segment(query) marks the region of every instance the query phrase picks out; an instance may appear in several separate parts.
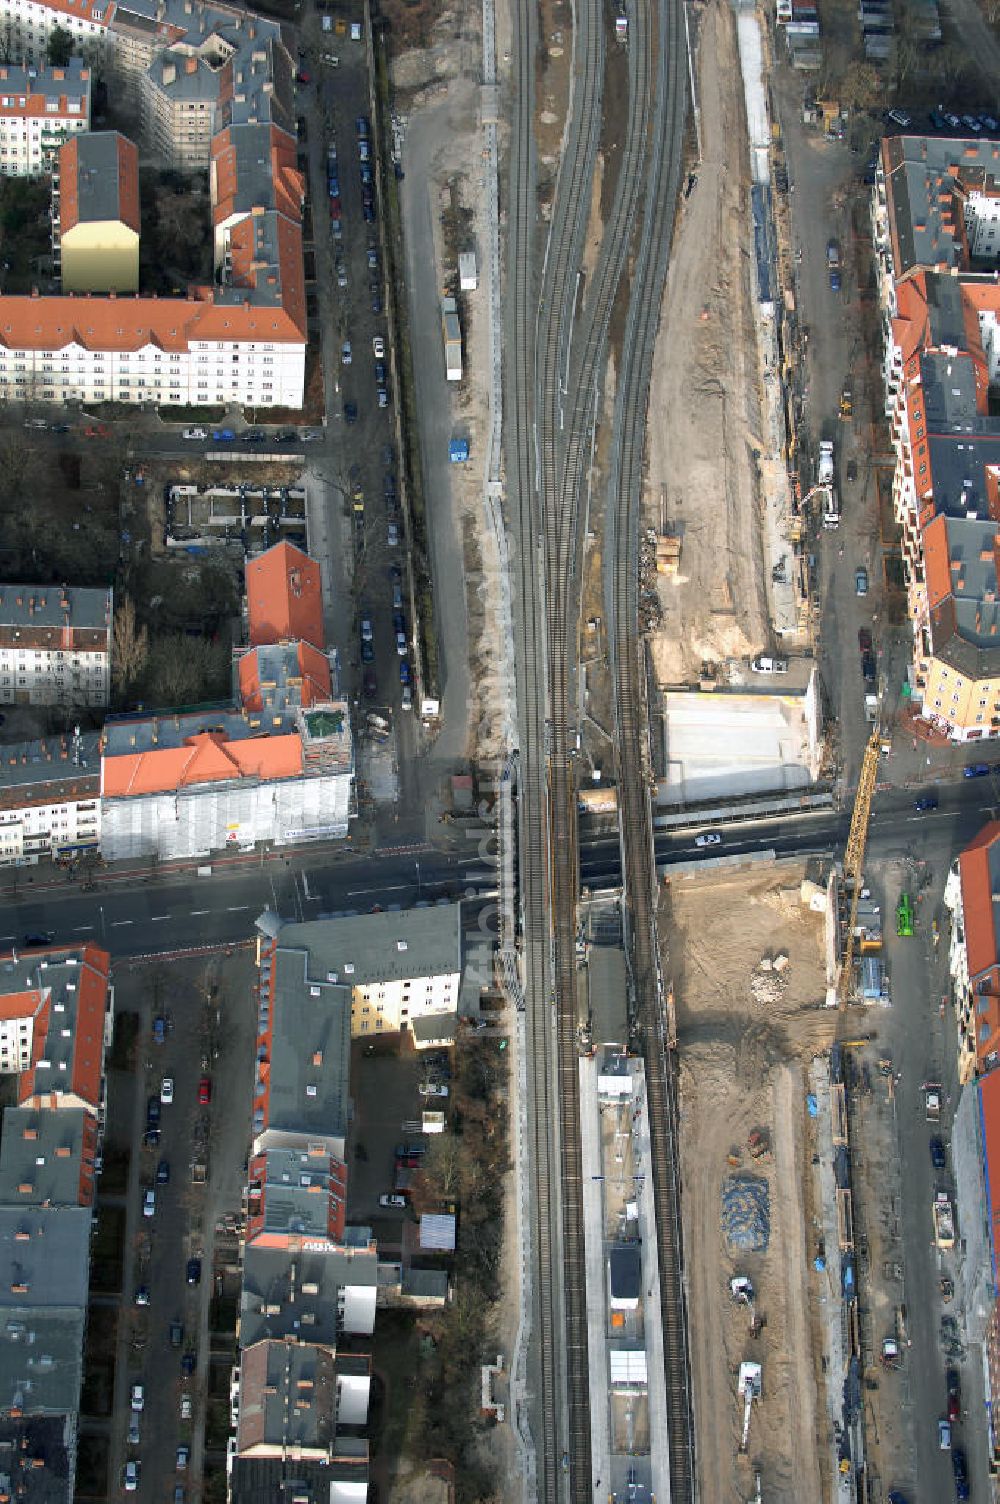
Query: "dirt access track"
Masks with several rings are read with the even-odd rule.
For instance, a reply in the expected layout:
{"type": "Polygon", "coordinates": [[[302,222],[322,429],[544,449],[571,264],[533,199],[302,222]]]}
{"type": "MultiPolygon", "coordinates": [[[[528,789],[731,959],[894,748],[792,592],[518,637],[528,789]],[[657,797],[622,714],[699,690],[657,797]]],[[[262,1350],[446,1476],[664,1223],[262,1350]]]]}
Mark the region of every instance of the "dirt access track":
{"type": "Polygon", "coordinates": [[[699,18],[698,66],[703,150],[695,187],[682,199],[663,299],[649,403],[646,524],[681,537],[680,571],[674,579],[660,578],[661,628],[650,641],[658,683],[690,683],[700,678],[702,662],[749,656],[763,649],[769,640],[756,465],[759,450],[758,357],[752,307],[748,146],[734,15],[731,6],[710,0],[699,18]]]}
{"type": "Polygon", "coordinates": [[[824,994],[823,917],[800,904],[801,864],[788,865],[675,880],[661,891],[660,930],[664,947],[664,973],[672,982],[676,1002],[680,1083],[682,1199],[700,1494],[714,1504],[752,1498],[754,1468],[761,1470],[763,1495],[772,1504],[793,1504],[824,1498],[820,1468],[819,1335],[808,1264],[812,1143],[806,1104],[808,1064],[833,1038],[835,1017],[820,1006],[824,994]],[[721,1227],[721,1193],[727,1176],[744,1170],[768,1182],[771,1226],[769,1246],[764,1253],[731,1254],[721,1227]],[[738,1455],[743,1403],[737,1394],[738,1369],[744,1359],[762,1363],[762,1400],[752,1411],[747,1456],[738,1455]],[[747,1309],[730,1301],[729,1280],[738,1273],[752,1279],[764,1332],[752,1338],[747,1309]],[[773,1151],[756,1160],[748,1154],[748,1135],[757,1127],[768,1131],[773,1151]],[[761,960],[785,955],[789,961],[781,972],[760,968],[761,960]]]}

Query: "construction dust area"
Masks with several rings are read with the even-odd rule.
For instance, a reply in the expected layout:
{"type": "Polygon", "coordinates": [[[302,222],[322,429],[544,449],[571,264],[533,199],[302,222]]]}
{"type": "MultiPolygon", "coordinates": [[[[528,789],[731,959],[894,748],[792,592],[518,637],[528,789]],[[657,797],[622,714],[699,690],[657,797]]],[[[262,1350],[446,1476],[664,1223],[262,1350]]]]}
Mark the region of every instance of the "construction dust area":
{"type": "Polygon", "coordinates": [[[742,93],[732,82],[741,76],[732,8],[712,0],[701,15],[698,54],[703,155],[682,196],[661,313],[660,337],[650,392],[646,522],[665,542],[658,555],[655,586],[660,624],[650,637],[655,679],[662,684],[696,683],[702,676],[702,663],[750,656],[768,648],[770,636],[760,517],[759,455],[762,449],[758,395],[758,357],[752,299],[753,229],[747,135],[742,93]]]}
{"type": "Polygon", "coordinates": [[[776,1504],[824,1497],[820,1476],[828,1476],[821,1371],[822,1338],[809,1235],[814,1216],[812,1164],[815,1131],[808,1109],[810,1063],[831,1046],[837,1014],[825,1008],[825,916],[808,907],[816,873],[799,861],[756,870],[677,878],[662,889],[659,924],[664,949],[663,970],[673,990],[679,1063],[682,1196],[693,1383],[701,1493],[706,1500],[751,1499],[759,1473],[763,1498],[776,1504]]]}
{"type": "Polygon", "coordinates": [[[720,666],[720,676],[700,686],[674,687],[660,686],[651,718],[658,804],[662,806],[778,791],[789,792],[808,788],[819,776],[823,760],[822,713],[817,675],[811,658],[788,661],[787,672],[780,675],[753,672],[744,664],[732,662],[720,666]]]}
{"type": "Polygon", "coordinates": [[[246,479],[233,460],[225,471],[204,456],[182,461],[166,456],[142,462],[129,487],[129,500],[134,513],[142,516],[149,530],[149,548],[152,556],[175,556],[228,548],[236,557],[261,552],[279,541],[289,541],[306,548],[306,496],[302,481],[302,464],[287,460],[254,467],[246,479]]]}
{"type": "MultiPolygon", "coordinates": [[[[306,492],[297,485],[272,487],[249,484],[201,487],[195,484],[181,483],[164,487],[162,543],[167,552],[188,552],[227,545],[239,549],[242,555],[256,555],[284,540],[306,549],[306,492]]],[[[159,540],[154,532],[154,551],[159,540]]]]}

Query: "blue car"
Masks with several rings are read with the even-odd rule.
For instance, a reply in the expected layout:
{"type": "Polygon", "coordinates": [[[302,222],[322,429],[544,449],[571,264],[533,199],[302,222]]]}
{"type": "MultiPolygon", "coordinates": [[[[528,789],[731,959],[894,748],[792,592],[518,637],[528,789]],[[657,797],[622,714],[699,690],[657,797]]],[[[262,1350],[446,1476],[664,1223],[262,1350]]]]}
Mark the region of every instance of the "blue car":
{"type": "Polygon", "coordinates": [[[831,270],[829,276],[830,290],[834,293],[839,293],[841,289],[841,278],[839,270],[831,270]]]}
{"type": "Polygon", "coordinates": [[[956,1494],[957,1501],[967,1501],[970,1497],[970,1489],[966,1454],[962,1448],[953,1448],[952,1457],[956,1494]]]}
{"type": "Polygon", "coordinates": [[[976,764],[968,766],[963,769],[963,776],[967,778],[975,778],[988,776],[990,772],[990,767],[986,764],[976,764]]]}
{"type": "Polygon", "coordinates": [[[399,672],[401,685],[405,687],[410,685],[411,681],[410,667],[407,660],[400,661],[399,672]]]}
{"type": "Polygon", "coordinates": [[[915,801],[914,806],[915,810],[920,813],[936,810],[939,806],[939,802],[936,796],[930,795],[926,795],[915,801]]]}

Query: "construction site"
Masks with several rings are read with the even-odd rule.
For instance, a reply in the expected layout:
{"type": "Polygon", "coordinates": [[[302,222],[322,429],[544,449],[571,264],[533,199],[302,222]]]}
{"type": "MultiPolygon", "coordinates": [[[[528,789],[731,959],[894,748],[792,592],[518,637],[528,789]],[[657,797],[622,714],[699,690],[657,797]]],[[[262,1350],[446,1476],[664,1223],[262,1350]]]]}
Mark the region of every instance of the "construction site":
{"type": "Polygon", "coordinates": [[[825,916],[802,901],[806,867],[791,861],[776,869],[728,870],[672,880],[662,891],[660,918],[664,973],[673,986],[681,1089],[682,1197],[690,1311],[697,1313],[698,1338],[692,1345],[694,1400],[703,1496],[712,1499],[753,1499],[757,1470],[769,1502],[823,1498],[822,1424],[820,1287],[810,1267],[810,1230],[821,1213],[814,1204],[810,1166],[815,1146],[807,1103],[809,1065],[832,1045],[838,1013],[826,1008],[825,916]]]}

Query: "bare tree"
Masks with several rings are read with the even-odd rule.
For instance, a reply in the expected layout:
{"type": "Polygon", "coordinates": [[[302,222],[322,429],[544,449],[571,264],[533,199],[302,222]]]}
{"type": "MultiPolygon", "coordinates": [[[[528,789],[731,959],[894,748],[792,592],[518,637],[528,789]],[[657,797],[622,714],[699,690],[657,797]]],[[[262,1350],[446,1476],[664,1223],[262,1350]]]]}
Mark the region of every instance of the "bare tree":
{"type": "Polygon", "coordinates": [[[864,110],[873,109],[882,97],[883,85],[877,70],[870,63],[855,61],[850,64],[846,70],[840,91],[841,103],[854,110],[864,110]]]}
{"type": "Polygon", "coordinates": [[[25,443],[23,435],[16,432],[9,432],[0,437],[0,500],[10,502],[21,497],[26,489],[26,483],[35,465],[35,454],[31,447],[25,443]]]}
{"type": "Polygon", "coordinates": [[[148,628],[137,623],[134,602],[130,596],[125,596],[115,613],[113,629],[113,679],[118,689],[123,693],[141,675],[147,664],[149,653],[148,628]]]}
{"type": "Polygon", "coordinates": [[[458,1193],[463,1179],[463,1168],[461,1142],[455,1134],[446,1134],[435,1137],[429,1146],[423,1168],[428,1181],[436,1187],[443,1198],[452,1198],[458,1193]]]}

